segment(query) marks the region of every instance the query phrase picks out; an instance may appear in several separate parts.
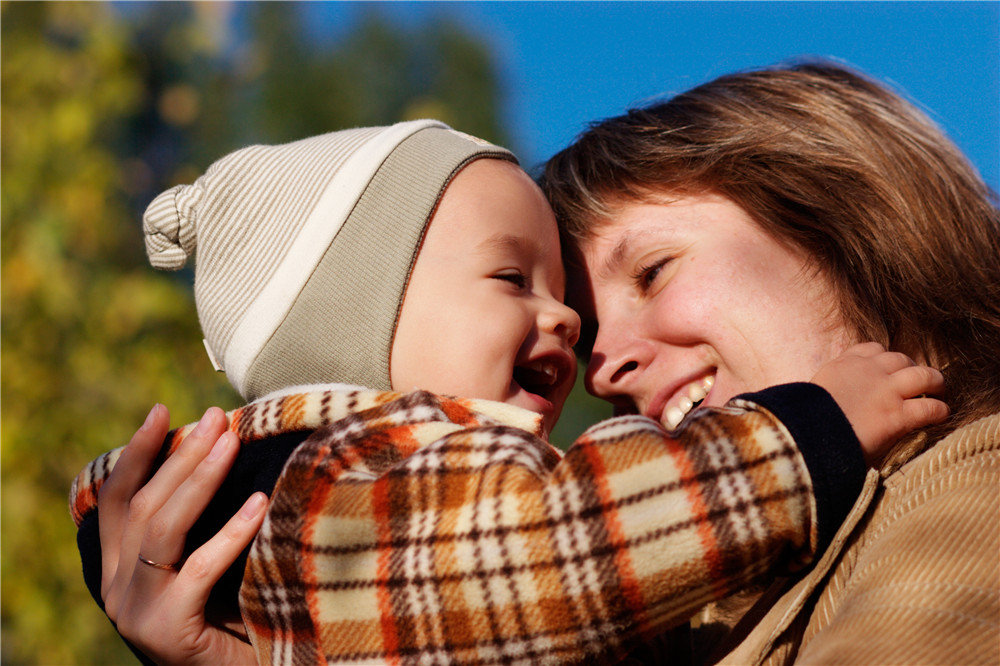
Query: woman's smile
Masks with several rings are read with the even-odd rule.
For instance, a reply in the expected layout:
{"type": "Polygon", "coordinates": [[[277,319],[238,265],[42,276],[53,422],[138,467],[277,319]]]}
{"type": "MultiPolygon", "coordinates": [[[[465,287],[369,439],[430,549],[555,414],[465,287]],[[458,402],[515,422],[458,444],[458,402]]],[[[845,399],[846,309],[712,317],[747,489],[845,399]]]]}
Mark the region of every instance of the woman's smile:
{"type": "Polygon", "coordinates": [[[743,209],[724,197],[709,194],[648,203],[627,202],[617,206],[582,247],[592,298],[586,315],[599,323],[586,378],[589,390],[626,410],[642,413],[673,429],[696,404],[720,406],[736,395],[787,382],[809,380],[822,363],[840,354],[853,340],[839,320],[833,296],[825,278],[809,268],[801,253],[769,236],[743,209]]]}

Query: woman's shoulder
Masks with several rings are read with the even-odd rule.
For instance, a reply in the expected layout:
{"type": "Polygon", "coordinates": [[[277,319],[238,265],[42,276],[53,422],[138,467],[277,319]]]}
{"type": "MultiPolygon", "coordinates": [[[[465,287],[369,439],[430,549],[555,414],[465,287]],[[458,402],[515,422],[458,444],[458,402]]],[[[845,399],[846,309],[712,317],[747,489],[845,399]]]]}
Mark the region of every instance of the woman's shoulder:
{"type": "Polygon", "coordinates": [[[959,428],[928,447],[886,478],[885,483],[887,491],[906,492],[920,489],[926,493],[937,487],[943,492],[951,488],[976,486],[981,483],[990,484],[995,489],[1000,477],[1000,413],[996,413],[959,428]]]}
{"type": "Polygon", "coordinates": [[[910,465],[925,467],[930,471],[983,459],[994,459],[1000,448],[1000,411],[980,419],[957,429],[935,443],[919,456],[912,461],[910,465]]]}

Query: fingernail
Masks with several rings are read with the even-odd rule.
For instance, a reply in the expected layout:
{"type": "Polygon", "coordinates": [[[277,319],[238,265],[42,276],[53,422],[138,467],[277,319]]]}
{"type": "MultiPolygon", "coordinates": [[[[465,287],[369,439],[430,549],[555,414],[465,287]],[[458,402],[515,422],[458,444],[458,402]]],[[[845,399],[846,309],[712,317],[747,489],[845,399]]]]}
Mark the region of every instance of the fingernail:
{"type": "Polygon", "coordinates": [[[157,403],[152,408],[148,414],[143,424],[140,428],[140,430],[145,430],[149,429],[152,425],[160,405],[161,404],[157,403]]]}
{"type": "Polygon", "coordinates": [[[197,425],[191,434],[194,435],[196,434],[199,435],[209,428],[208,421],[208,417],[212,410],[209,408],[203,415],[199,421],[197,425]]]}
{"type": "Polygon", "coordinates": [[[214,461],[221,457],[227,450],[229,446],[229,433],[223,433],[215,443],[206,458],[207,461],[214,461]]]}
{"type": "Polygon", "coordinates": [[[263,507],[266,501],[266,495],[260,491],[252,495],[243,506],[240,512],[240,516],[245,519],[249,520],[257,516],[263,507]]]}

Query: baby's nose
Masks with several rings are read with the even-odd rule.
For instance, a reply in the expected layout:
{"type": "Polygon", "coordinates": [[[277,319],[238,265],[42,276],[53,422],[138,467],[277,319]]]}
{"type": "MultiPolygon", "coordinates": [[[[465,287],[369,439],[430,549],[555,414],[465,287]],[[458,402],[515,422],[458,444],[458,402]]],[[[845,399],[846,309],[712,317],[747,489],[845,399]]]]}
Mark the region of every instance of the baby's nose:
{"type": "Polygon", "coordinates": [[[564,339],[568,347],[574,346],[579,338],[581,323],[580,317],[573,309],[561,302],[553,299],[550,306],[543,312],[542,330],[550,331],[564,339]]]}

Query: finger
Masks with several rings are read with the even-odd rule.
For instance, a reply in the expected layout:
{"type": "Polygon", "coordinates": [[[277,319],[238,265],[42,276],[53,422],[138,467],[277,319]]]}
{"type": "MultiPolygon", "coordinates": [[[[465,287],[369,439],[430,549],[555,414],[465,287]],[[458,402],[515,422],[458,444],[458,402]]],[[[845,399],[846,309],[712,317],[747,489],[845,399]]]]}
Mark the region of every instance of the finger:
{"type": "MultiPolygon", "coordinates": [[[[175,563],[182,557],[187,533],[202,514],[224,480],[236,457],[239,441],[235,434],[226,431],[218,439],[208,454],[182,483],[163,506],[149,521],[141,543],[140,554],[156,562],[175,563]]],[[[148,575],[163,575],[165,571],[149,568],[148,575]]]]}
{"type": "Polygon", "coordinates": [[[160,449],[169,427],[169,412],[163,405],[157,404],[151,410],[142,426],[138,429],[122,452],[111,474],[98,492],[99,529],[102,557],[102,597],[105,597],[113,579],[118,565],[121,538],[131,498],[148,476],[154,460],[160,449]]]}
{"type": "Polygon", "coordinates": [[[211,590],[225,572],[235,561],[246,546],[253,540],[263,520],[267,503],[266,495],[260,492],[252,494],[237,514],[231,518],[219,532],[191,554],[183,564],[175,578],[171,579],[171,575],[163,576],[150,567],[142,567],[133,579],[130,595],[137,599],[156,598],[169,583],[173,608],[171,612],[183,616],[195,617],[203,615],[211,590]]]}
{"type": "Polygon", "coordinates": [[[250,496],[238,513],[232,517],[218,533],[194,552],[187,560],[178,577],[178,583],[189,586],[191,594],[185,596],[185,603],[190,604],[190,609],[205,607],[211,590],[228,568],[234,563],[241,553],[254,539],[264,519],[268,502],[267,496],[261,492],[257,492],[250,496]]]}
{"type": "Polygon", "coordinates": [[[932,398],[912,398],[906,400],[903,405],[903,417],[906,424],[906,430],[911,430],[941,422],[948,418],[950,410],[945,402],[932,398]]]}
{"type": "Polygon", "coordinates": [[[192,432],[186,436],[180,446],[168,457],[150,480],[133,497],[134,506],[130,507],[130,513],[134,510],[137,519],[144,521],[154,514],[187,478],[211,450],[225,429],[226,421],[224,412],[216,406],[208,409],[192,432]]]}
{"type": "Polygon", "coordinates": [[[890,374],[906,368],[912,367],[917,365],[915,361],[907,355],[899,352],[883,352],[875,357],[875,362],[881,369],[890,374]]]}
{"type": "Polygon", "coordinates": [[[128,555],[134,558],[149,520],[185,480],[208,453],[221,434],[225,426],[225,415],[218,407],[208,409],[193,431],[187,436],[175,452],[169,456],[149,481],[134,493],[129,503],[127,521],[122,543],[122,557],[128,555]],[[132,552],[124,553],[126,546],[130,547],[132,552]]]}
{"type": "Polygon", "coordinates": [[[156,403],[148,414],[144,423],[134,434],[122,452],[110,475],[99,491],[99,510],[113,509],[123,501],[127,502],[145,481],[155,458],[161,448],[169,427],[169,413],[165,406],[156,403]]]}
{"type": "Polygon", "coordinates": [[[918,366],[914,365],[900,369],[892,373],[891,381],[894,388],[903,398],[911,398],[925,394],[941,394],[944,390],[944,379],[942,373],[936,369],[928,366],[918,366]]]}
{"type": "Polygon", "coordinates": [[[130,583],[137,563],[141,543],[146,531],[148,521],[162,507],[173,492],[179,487],[208,452],[225,427],[226,419],[221,409],[214,407],[208,410],[195,428],[184,440],[176,451],[170,455],[149,481],[134,493],[129,503],[118,555],[119,562],[105,599],[106,611],[111,619],[115,620],[114,614],[130,583]]]}
{"type": "Polygon", "coordinates": [[[858,343],[851,346],[843,353],[846,355],[851,355],[860,356],[866,358],[870,358],[885,352],[884,346],[876,342],[866,342],[862,343],[858,343]]]}

